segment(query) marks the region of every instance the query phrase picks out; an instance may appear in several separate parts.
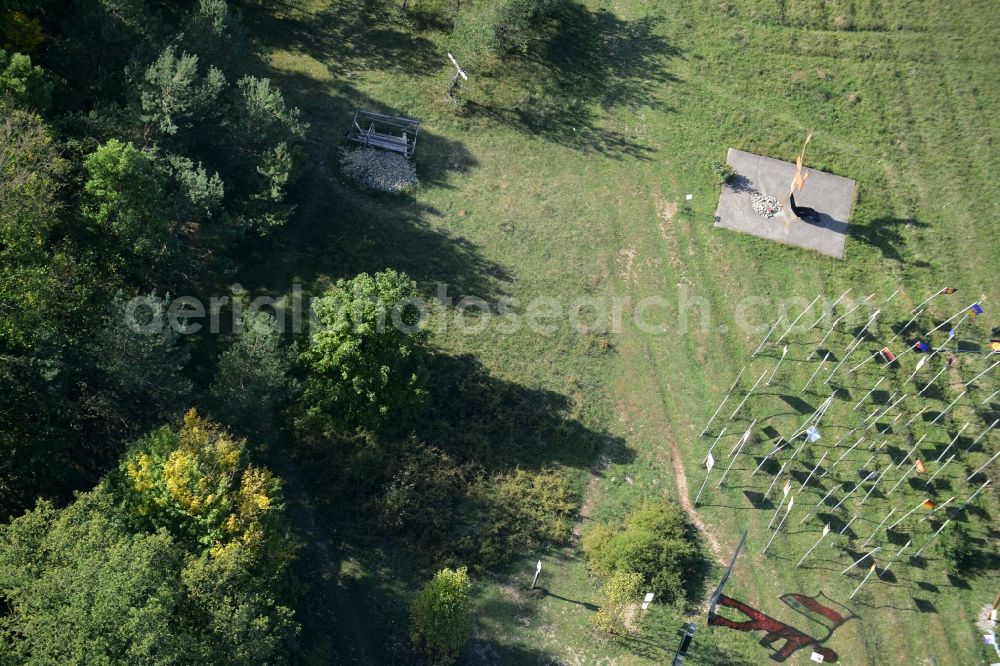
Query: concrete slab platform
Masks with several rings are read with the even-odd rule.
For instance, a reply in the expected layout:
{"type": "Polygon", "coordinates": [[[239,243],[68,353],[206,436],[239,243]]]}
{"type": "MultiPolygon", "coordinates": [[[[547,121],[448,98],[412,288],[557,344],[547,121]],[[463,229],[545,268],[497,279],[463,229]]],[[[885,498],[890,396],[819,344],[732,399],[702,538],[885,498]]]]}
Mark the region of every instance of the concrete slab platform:
{"type": "Polygon", "coordinates": [[[715,218],[715,226],[755,235],[762,238],[815,251],[836,258],[843,258],[849,220],[855,197],[856,181],[805,167],[810,174],[801,192],[796,195],[796,206],[814,209],[817,219],[803,222],[790,214],[787,194],[795,172],[795,164],[729,148],[727,160],[736,173],[722,188],[719,204],[715,218]],[[772,218],[763,218],[753,211],[750,198],[753,189],[780,200],[783,211],[772,218]]]}

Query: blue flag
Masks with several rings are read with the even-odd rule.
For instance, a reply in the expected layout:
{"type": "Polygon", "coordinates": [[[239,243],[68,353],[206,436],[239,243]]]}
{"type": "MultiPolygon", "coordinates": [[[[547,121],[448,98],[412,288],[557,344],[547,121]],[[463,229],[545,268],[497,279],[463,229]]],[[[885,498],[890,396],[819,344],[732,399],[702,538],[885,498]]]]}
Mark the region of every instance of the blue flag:
{"type": "Polygon", "coordinates": [[[974,315],[979,315],[983,313],[983,310],[979,303],[975,303],[967,309],[974,315]]]}

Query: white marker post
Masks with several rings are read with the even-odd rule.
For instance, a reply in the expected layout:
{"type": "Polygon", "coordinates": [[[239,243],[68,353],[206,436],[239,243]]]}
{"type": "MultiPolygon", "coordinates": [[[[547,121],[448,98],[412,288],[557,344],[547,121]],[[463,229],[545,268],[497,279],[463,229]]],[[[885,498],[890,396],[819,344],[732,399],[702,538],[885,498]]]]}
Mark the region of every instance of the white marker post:
{"type": "MultiPolygon", "coordinates": [[[[811,511],[800,521],[800,525],[804,523],[808,518],[812,516],[821,505],[831,496],[838,486],[834,485],[819,501],[811,511]]],[[[842,483],[840,487],[844,487],[842,483]]]]}
{"type": "Polygon", "coordinates": [[[655,595],[652,591],[645,594],[645,595],[641,605],[641,610],[646,611],[653,600],[655,595]]]}
{"type": "Polygon", "coordinates": [[[910,546],[912,542],[908,540],[906,544],[904,544],[896,554],[890,561],[883,569],[880,577],[886,573],[895,561],[900,557],[904,550],[910,546]]]}
{"type": "Polygon", "coordinates": [[[787,355],[788,347],[787,345],[784,345],[781,356],[778,361],[771,375],[766,383],[767,386],[769,386],[774,378],[782,362],[787,355]]]}
{"type": "Polygon", "coordinates": [[[821,295],[817,295],[815,299],[792,321],[788,328],[776,342],[781,343],[790,332],[795,325],[808,311],[812,309],[813,305],[818,301],[821,295]]]}
{"type": "Polygon", "coordinates": [[[768,453],[767,453],[760,463],[754,470],[751,475],[751,478],[758,472],[771,456],[776,454],[784,448],[786,444],[784,443],[780,443],[768,453]]]}
{"type": "Polygon", "coordinates": [[[816,376],[825,365],[830,355],[830,351],[827,351],[823,358],[821,362],[817,367],[799,393],[801,394],[805,391],[815,378],[816,376]]]}
{"type": "Polygon", "coordinates": [[[862,548],[867,547],[868,543],[877,535],[887,520],[895,513],[896,509],[892,508],[886,516],[873,531],[869,537],[863,542],[861,546],[862,548]]]}
{"type": "Polygon", "coordinates": [[[883,377],[880,377],[873,387],[864,395],[862,399],[858,401],[854,407],[855,411],[859,409],[864,402],[864,401],[868,399],[878,387],[885,379],[884,375],[883,377]]]}
{"type": "Polygon", "coordinates": [[[947,500],[930,511],[930,513],[922,518],[920,522],[926,521],[937,512],[942,510],[952,502],[956,498],[953,496],[947,500]]]}
{"type": "Polygon", "coordinates": [[[873,563],[868,573],[850,596],[849,599],[852,599],[875,571],[877,566],[875,563],[873,563]]]}
{"type": "Polygon", "coordinates": [[[955,457],[958,454],[952,454],[935,472],[927,481],[925,484],[925,488],[929,488],[935,479],[947,466],[955,457]]]}
{"type": "Polygon", "coordinates": [[[893,467],[890,461],[890,464],[880,473],[878,477],[872,485],[863,499],[860,504],[863,505],[869,498],[887,471],[893,467]]]}
{"type": "Polygon", "coordinates": [[[778,319],[774,324],[768,331],[764,338],[758,347],[751,355],[751,360],[756,357],[756,356],[765,345],[770,336],[780,323],[783,317],[780,315],[778,319]]]}
{"type": "Polygon", "coordinates": [[[906,478],[915,467],[911,466],[912,467],[908,468],[892,488],[887,494],[887,497],[891,495],[906,478]]]}
{"type": "Polygon", "coordinates": [[[764,496],[765,500],[769,495],[773,489],[777,481],[784,472],[788,464],[787,460],[786,462],[782,464],[778,472],[775,476],[772,482],[764,496]]]}
{"type": "Polygon", "coordinates": [[[711,455],[722,436],[724,436],[729,426],[725,426],[720,432],[716,439],[713,443],[708,452],[708,455],[711,455]]]}
{"type": "Polygon", "coordinates": [[[922,356],[918,361],[913,372],[911,374],[903,383],[904,385],[910,382],[927,361],[930,356],[922,356]]]}
{"type": "Polygon", "coordinates": [[[539,558],[536,565],[536,571],[531,585],[531,589],[534,589],[536,583],[539,575],[542,569],[542,562],[539,558]]]}
{"type": "Polygon", "coordinates": [[[927,434],[926,433],[920,437],[903,459],[897,466],[897,469],[901,468],[904,463],[910,460],[912,456],[917,449],[921,442],[926,438],[927,434]]]}
{"type": "Polygon", "coordinates": [[[960,399],[966,395],[967,391],[963,390],[961,394],[957,397],[941,412],[932,421],[929,425],[932,426],[946,414],[960,399]]]}
{"type": "Polygon", "coordinates": [[[943,373],[947,368],[946,364],[927,384],[926,386],[917,393],[917,397],[921,396],[943,373]]]}
{"type": "Polygon", "coordinates": [[[813,477],[815,473],[824,460],[827,455],[828,455],[829,451],[825,451],[820,459],[816,464],[810,473],[805,481],[800,488],[800,494],[809,483],[809,482],[813,477]]]}
{"type": "Polygon", "coordinates": [[[995,419],[991,424],[991,425],[984,429],[971,445],[965,449],[965,452],[968,452],[978,444],[980,440],[1000,422],[1000,419],[995,419]]]}
{"type": "Polygon", "coordinates": [[[990,367],[985,370],[977,375],[972,379],[968,382],[964,383],[966,388],[971,384],[981,377],[989,372],[999,364],[1000,364],[1000,361],[998,361],[993,363],[990,367]]]}
{"type": "Polygon", "coordinates": [[[925,407],[912,416],[901,428],[907,428],[919,418],[928,409],[925,407]]]}
{"type": "Polygon", "coordinates": [[[465,81],[468,81],[468,77],[465,71],[460,66],[452,54],[448,51],[447,56],[455,68],[456,72],[452,79],[452,81],[448,91],[448,96],[451,97],[453,93],[459,86],[459,78],[465,81]]]}
{"type": "Polygon", "coordinates": [[[971,423],[966,422],[950,442],[946,448],[939,456],[934,462],[938,464],[951,449],[954,445],[959,437],[970,424],[971,423]]]}
{"type": "Polygon", "coordinates": [[[937,326],[926,333],[926,336],[929,336],[933,333],[939,330],[952,321],[956,318],[960,316],[968,311],[973,307],[982,301],[977,301],[972,303],[955,314],[937,326]]]}
{"type": "Polygon", "coordinates": [[[921,547],[912,557],[914,558],[918,558],[926,547],[932,543],[951,521],[950,519],[947,519],[938,529],[921,547]]]}
{"type": "Polygon", "coordinates": [[[822,533],[820,537],[806,552],[802,557],[796,564],[797,569],[811,553],[820,543],[830,531],[831,527],[829,523],[824,526],[822,533]]]}
{"type": "Polygon", "coordinates": [[[911,312],[913,312],[919,309],[941,294],[946,292],[949,288],[943,288],[937,292],[915,307],[911,312]]]}
{"type": "Polygon", "coordinates": [[[708,422],[703,430],[698,437],[701,437],[705,435],[716,417],[730,397],[731,391],[724,396],[724,398],[710,418],[708,422]]]}
{"type": "Polygon", "coordinates": [[[792,497],[787,505],[785,513],[764,549],[763,548],[762,554],[766,554],[767,551],[774,539],[780,531],[794,505],[794,497],[792,497]]]}
{"type": "Polygon", "coordinates": [[[842,454],[838,460],[833,463],[830,468],[832,470],[852,452],[866,437],[862,436],[846,451],[842,454]]]}
{"type": "Polygon", "coordinates": [[[774,521],[777,517],[779,512],[788,496],[791,488],[791,481],[787,481],[783,488],[783,496],[768,526],[769,531],[773,525],[774,521]]]}
{"type": "Polygon", "coordinates": [[[967,481],[971,481],[972,478],[982,471],[990,464],[1000,455],[1000,451],[999,451],[991,457],[988,461],[974,472],[967,477],[967,481]]]}
{"type": "Polygon", "coordinates": [[[817,319],[809,328],[814,328],[821,320],[827,316],[831,316],[833,311],[836,306],[853,288],[848,288],[843,294],[835,300],[833,304],[824,310],[817,319]]]}
{"type": "Polygon", "coordinates": [[[866,559],[871,556],[880,551],[882,547],[876,547],[871,551],[860,558],[854,562],[848,567],[841,572],[841,575],[845,575],[849,571],[866,559]]]}
{"type": "Polygon", "coordinates": [[[743,447],[748,440],[753,426],[757,422],[755,420],[740,439],[737,445],[731,453],[731,462],[722,476],[718,485],[716,487],[720,489],[726,477],[731,469],[743,447]]]}
{"type": "Polygon", "coordinates": [[[960,508],[965,506],[972,502],[980,492],[984,489],[991,483],[991,479],[987,479],[976,491],[960,505],[960,508]]]}
{"type": "Polygon", "coordinates": [[[904,521],[917,510],[926,504],[926,503],[931,501],[929,498],[923,501],[922,501],[909,511],[892,525],[887,529],[892,530],[896,528],[896,527],[904,521]]]}
{"type": "Polygon", "coordinates": [[[843,529],[841,530],[840,534],[842,535],[846,533],[846,532],[857,518],[859,516],[855,515],[851,517],[851,518],[845,525],[843,529]]]}
{"type": "Polygon", "coordinates": [[[993,393],[983,400],[980,404],[985,404],[991,400],[999,394],[1000,394],[1000,390],[998,390],[993,393]]]}
{"type": "Polygon", "coordinates": [[[852,488],[833,508],[835,510],[841,506],[856,490],[861,487],[873,477],[877,472],[877,470],[873,470],[859,483],[852,488]]]}
{"type": "Polygon", "coordinates": [[[703,492],[715,463],[715,460],[710,451],[706,458],[705,463],[707,469],[706,476],[700,489],[695,499],[694,504],[696,506],[698,505],[702,492],[703,492]]]}
{"type": "Polygon", "coordinates": [[[729,420],[732,420],[743,406],[766,375],[767,373],[766,368],[760,377],[751,388],[750,390],[731,415],[729,420]]]}

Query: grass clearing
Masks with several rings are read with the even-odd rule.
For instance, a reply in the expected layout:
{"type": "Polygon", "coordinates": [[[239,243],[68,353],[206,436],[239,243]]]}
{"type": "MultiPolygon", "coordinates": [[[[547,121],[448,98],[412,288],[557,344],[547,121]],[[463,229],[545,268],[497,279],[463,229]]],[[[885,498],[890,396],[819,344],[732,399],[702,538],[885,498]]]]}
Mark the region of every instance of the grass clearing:
{"type": "MultiPolygon", "coordinates": [[[[997,35],[1000,20],[991,3],[710,1],[583,3],[558,30],[550,67],[541,58],[467,86],[461,113],[444,96],[451,73],[443,52],[458,49],[441,33],[419,31],[390,7],[347,0],[246,11],[251,31],[271,53],[270,71],[311,124],[310,150],[318,166],[299,183],[297,219],[252,262],[241,282],[259,292],[285,293],[296,280],[317,292],[338,277],[390,267],[410,273],[432,295],[440,281],[454,294],[527,303],[539,296],[666,297],[669,305],[649,314],[667,336],[629,326],[588,337],[563,326],[550,335],[438,332],[434,344],[456,357],[472,356],[482,374],[523,394],[550,396],[563,416],[619,454],[598,465],[571,457],[556,461],[587,486],[584,522],[618,519],[644,497],[675,493],[670,441],[676,444],[692,487],[702,480],[700,462],[709,442],[696,437],[759,339],[736,326],[737,306],[753,295],[767,300],[755,321],[773,320],[780,301],[838,295],[849,287],[884,298],[898,287],[901,312],[945,284],[958,287],[963,301],[1000,302],[991,270],[1000,264],[994,137],[1000,136],[997,35]],[[844,262],[711,228],[718,191],[711,167],[730,146],[783,159],[793,159],[807,131],[815,132],[806,165],[856,179],[859,186],[844,262]],[[412,198],[360,194],[337,175],[335,151],[355,107],[422,118],[417,158],[422,187],[412,198]],[[681,298],[704,299],[712,313],[711,327],[678,336],[681,298]]],[[[574,549],[544,554],[544,595],[525,592],[537,553],[529,553],[504,576],[482,581],[475,640],[465,659],[469,663],[664,663],[675,650],[684,613],[654,606],[634,641],[607,643],[593,638],[588,604],[599,604],[598,589],[574,549]]],[[[319,609],[303,631],[316,662],[386,663],[394,658],[392,635],[405,637],[405,599],[421,576],[392,544],[345,542],[347,521],[333,509],[316,526],[316,543],[307,544],[310,594],[319,609]]],[[[853,611],[864,619],[844,625],[829,642],[845,663],[978,663],[988,657],[971,620],[996,591],[995,570],[954,587],[931,559],[924,570],[895,569],[898,582],[870,586],[853,611]]],[[[814,573],[759,554],[771,512],[752,510],[741,489],[732,489],[699,509],[727,551],[742,527],[751,530],[750,548],[728,590],[733,596],[789,622],[779,594],[824,592],[842,602],[854,586],[817,586],[814,573]]],[[[689,663],[761,663],[766,653],[751,637],[701,623],[689,663]]],[[[811,367],[789,362],[783,380],[791,388],[803,385],[811,367]]],[[[789,535],[788,552],[804,552],[817,528],[789,535]]],[[[984,518],[979,534],[996,553],[994,527],[984,518]]],[[[510,441],[539,443],[538,431],[511,432],[510,441]]],[[[980,504],[996,515],[995,489],[980,504]]],[[[762,417],[774,404],[752,405],[762,417]]]]}

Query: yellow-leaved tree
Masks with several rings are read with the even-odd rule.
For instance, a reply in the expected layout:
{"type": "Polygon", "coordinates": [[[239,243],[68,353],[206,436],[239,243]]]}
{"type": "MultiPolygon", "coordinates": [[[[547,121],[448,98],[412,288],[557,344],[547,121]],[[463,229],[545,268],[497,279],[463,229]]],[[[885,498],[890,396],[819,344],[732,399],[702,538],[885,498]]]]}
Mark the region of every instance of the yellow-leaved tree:
{"type": "Polygon", "coordinates": [[[176,537],[198,546],[215,558],[237,557],[247,564],[259,565],[276,572],[289,561],[292,549],[283,517],[284,504],[279,480],[268,469],[249,464],[246,453],[246,441],[234,437],[218,425],[200,416],[193,408],[185,414],[180,428],[163,427],[136,442],[125,455],[115,484],[130,512],[153,529],[165,529],[176,537]]]}

